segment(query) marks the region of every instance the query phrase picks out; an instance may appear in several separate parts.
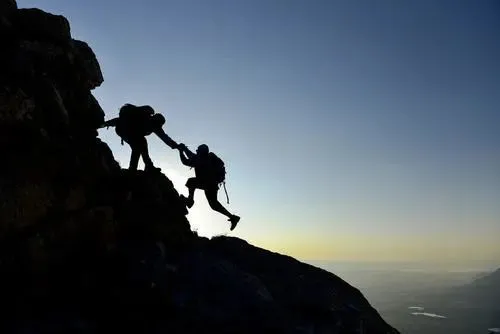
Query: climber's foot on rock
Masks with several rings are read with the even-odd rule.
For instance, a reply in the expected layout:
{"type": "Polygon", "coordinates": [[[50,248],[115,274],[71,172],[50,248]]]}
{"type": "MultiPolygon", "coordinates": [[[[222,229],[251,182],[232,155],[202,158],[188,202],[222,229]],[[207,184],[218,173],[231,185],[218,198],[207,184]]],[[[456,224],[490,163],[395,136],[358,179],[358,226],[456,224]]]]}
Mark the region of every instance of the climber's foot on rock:
{"type": "Polygon", "coordinates": [[[146,172],[160,172],[161,170],[161,168],[153,166],[154,165],[147,165],[144,170],[146,172]]]}
{"type": "Polygon", "coordinates": [[[240,217],[236,215],[233,215],[229,220],[231,223],[230,231],[234,230],[240,220],[240,217]]]}
{"type": "Polygon", "coordinates": [[[189,200],[191,199],[185,197],[184,195],[180,195],[181,200],[184,202],[187,208],[191,208],[193,206],[194,202],[194,200],[193,199],[189,200]]]}

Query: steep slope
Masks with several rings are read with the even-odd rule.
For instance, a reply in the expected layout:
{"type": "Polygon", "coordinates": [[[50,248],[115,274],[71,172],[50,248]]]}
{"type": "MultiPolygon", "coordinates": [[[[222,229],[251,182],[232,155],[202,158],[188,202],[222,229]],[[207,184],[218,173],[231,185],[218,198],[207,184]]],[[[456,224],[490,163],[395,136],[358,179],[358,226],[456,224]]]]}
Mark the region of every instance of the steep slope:
{"type": "Polygon", "coordinates": [[[495,271],[484,275],[472,281],[471,283],[450,288],[444,291],[440,294],[436,296],[440,303],[445,303],[458,307],[469,309],[480,309],[483,311],[488,310],[492,311],[496,309],[497,315],[500,319],[500,306],[497,301],[500,300],[500,268],[495,271]]]}
{"type": "Polygon", "coordinates": [[[463,316],[474,316],[475,319],[483,321],[489,327],[500,327],[500,268],[495,271],[479,278],[469,284],[451,290],[447,295],[450,301],[449,305],[459,308],[462,312],[463,316]]]}
{"type": "Polygon", "coordinates": [[[143,333],[213,333],[398,333],[379,316],[359,291],[332,274],[287,257],[255,247],[238,238],[199,238],[191,230],[178,194],[170,180],[161,173],[129,172],[120,168],[107,145],[97,138],[96,128],[104,121],[104,112],[90,91],[102,84],[103,78],[97,59],[87,43],[72,39],[69,22],[62,16],[50,14],[38,9],[18,9],[14,0],[0,0],[0,74],[0,238],[0,302],[4,308],[0,329],[2,333],[74,332],[79,333],[115,332],[133,330],[143,333]]]}
{"type": "MultiPolygon", "coordinates": [[[[483,274],[472,282],[467,284],[449,287],[445,289],[436,289],[413,296],[414,300],[410,301],[415,305],[421,305],[425,307],[425,312],[434,313],[445,316],[446,319],[433,318],[423,319],[421,318],[418,323],[418,332],[433,333],[451,332],[459,334],[464,333],[483,332],[487,332],[487,328],[498,328],[500,325],[500,305],[498,301],[500,300],[500,269],[488,274],[483,274]]],[[[401,330],[409,328],[414,322],[407,322],[406,326],[396,320],[395,321],[401,330]]],[[[400,309],[405,309],[408,304],[399,306],[400,309]]]]}
{"type": "Polygon", "coordinates": [[[492,292],[500,293],[500,268],[488,274],[483,275],[482,277],[478,278],[471,283],[471,286],[473,286],[477,288],[483,288],[488,289],[492,292]]]}

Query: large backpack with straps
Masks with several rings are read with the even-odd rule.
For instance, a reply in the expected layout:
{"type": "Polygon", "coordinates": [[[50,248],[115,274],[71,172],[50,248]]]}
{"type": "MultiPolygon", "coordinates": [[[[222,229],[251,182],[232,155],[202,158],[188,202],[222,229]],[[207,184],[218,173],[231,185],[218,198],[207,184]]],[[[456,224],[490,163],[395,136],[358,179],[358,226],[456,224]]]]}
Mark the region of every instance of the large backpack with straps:
{"type": "Polygon", "coordinates": [[[214,182],[216,182],[219,187],[222,183],[223,185],[227,200],[228,205],[229,203],[229,199],[225,184],[226,174],[225,164],[224,164],[223,160],[214,153],[210,151],[209,156],[210,166],[211,170],[211,174],[214,182]]]}
{"type": "Polygon", "coordinates": [[[211,170],[211,175],[213,179],[213,181],[217,183],[218,184],[222,183],[225,181],[226,173],[225,165],[222,159],[212,152],[209,153],[209,158],[211,170]]]}
{"type": "Polygon", "coordinates": [[[135,135],[142,136],[150,135],[153,129],[149,129],[148,122],[151,116],[155,113],[153,108],[147,105],[142,106],[138,106],[131,104],[126,104],[120,108],[119,115],[119,120],[116,129],[117,134],[121,137],[130,137],[135,135]]]}

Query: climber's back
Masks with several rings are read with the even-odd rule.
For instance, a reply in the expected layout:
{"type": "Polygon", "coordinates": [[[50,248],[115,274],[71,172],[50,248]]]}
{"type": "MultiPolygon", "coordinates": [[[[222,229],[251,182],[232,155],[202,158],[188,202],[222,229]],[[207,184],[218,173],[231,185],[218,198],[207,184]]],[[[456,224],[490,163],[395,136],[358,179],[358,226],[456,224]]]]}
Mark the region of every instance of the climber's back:
{"type": "Polygon", "coordinates": [[[147,136],[161,128],[165,122],[165,118],[160,114],[155,114],[154,110],[150,105],[138,106],[130,104],[125,104],[120,109],[119,115],[116,127],[116,133],[121,137],[125,139],[127,138],[147,136]]]}

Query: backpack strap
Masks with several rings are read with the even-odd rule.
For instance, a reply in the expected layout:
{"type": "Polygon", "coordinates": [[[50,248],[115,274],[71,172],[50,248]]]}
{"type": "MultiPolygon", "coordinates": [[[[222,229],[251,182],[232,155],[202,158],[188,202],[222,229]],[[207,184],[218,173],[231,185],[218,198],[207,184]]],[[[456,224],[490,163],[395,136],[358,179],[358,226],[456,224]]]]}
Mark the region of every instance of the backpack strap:
{"type": "Polygon", "coordinates": [[[226,195],[227,200],[227,204],[229,204],[229,199],[225,184],[225,180],[223,183],[224,190],[226,195]]]}

